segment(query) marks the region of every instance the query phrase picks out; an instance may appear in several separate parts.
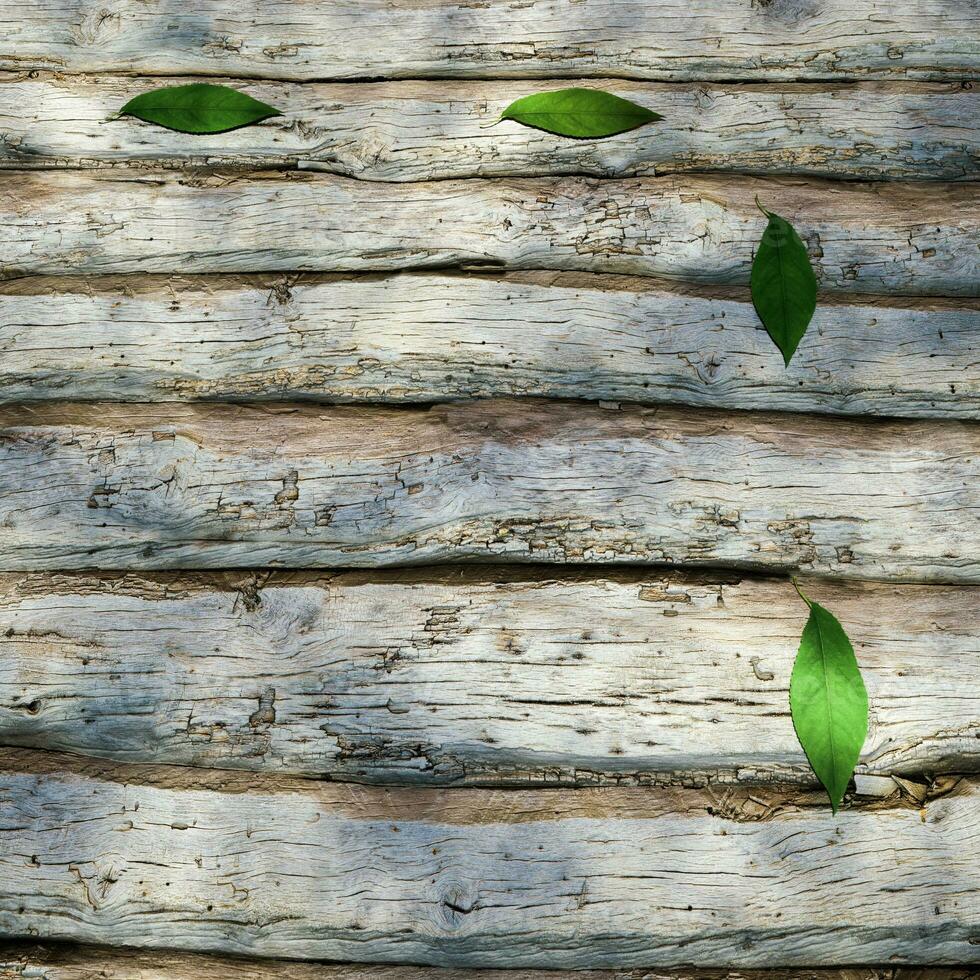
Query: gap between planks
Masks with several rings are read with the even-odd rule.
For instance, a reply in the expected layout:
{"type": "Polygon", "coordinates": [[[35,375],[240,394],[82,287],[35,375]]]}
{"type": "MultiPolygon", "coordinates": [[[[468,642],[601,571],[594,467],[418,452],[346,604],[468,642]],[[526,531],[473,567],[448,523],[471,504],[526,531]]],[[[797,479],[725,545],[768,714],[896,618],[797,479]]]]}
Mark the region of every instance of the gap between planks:
{"type": "Polygon", "coordinates": [[[421,980],[976,980],[976,971],[969,967],[867,967],[761,970],[717,970],[693,968],[623,971],[491,970],[319,963],[212,956],[190,952],[154,951],[45,942],[9,941],[0,943],[0,980],[23,980],[36,977],[45,980],[211,980],[234,977],[238,980],[421,980]]]}

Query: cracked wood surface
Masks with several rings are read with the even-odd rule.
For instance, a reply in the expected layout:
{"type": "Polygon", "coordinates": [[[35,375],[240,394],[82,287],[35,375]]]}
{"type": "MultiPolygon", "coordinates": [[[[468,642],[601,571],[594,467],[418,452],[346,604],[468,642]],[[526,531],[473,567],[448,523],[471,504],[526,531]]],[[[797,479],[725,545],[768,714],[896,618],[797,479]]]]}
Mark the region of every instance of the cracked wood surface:
{"type": "MultiPolygon", "coordinates": [[[[370,782],[501,785],[813,780],[789,719],[788,684],[807,610],[787,581],[633,573],[513,576],[497,570],[478,574],[458,570],[387,574],[236,576],[0,576],[0,743],[136,762],[232,768],[370,782]]],[[[857,772],[912,775],[980,769],[980,644],[974,632],[977,588],[818,583],[803,583],[808,596],[832,609],[854,639],[871,704],[870,732],[857,772]]]]}
{"type": "Polygon", "coordinates": [[[0,980],[215,980],[234,976],[240,980],[437,980],[975,980],[976,972],[969,967],[911,967],[786,969],[774,970],[718,970],[687,968],[648,970],[584,971],[521,970],[487,971],[464,969],[400,966],[306,963],[281,960],[260,960],[161,950],[149,951],[58,943],[20,942],[0,943],[0,980]]]}
{"type": "Polygon", "coordinates": [[[980,17],[975,1],[919,0],[912,5],[898,0],[744,0],[720,5],[714,0],[539,0],[338,0],[326,5],[316,0],[207,0],[188,6],[127,0],[1,0],[0,21],[7,25],[0,46],[0,68],[214,75],[229,74],[286,79],[447,77],[455,79],[480,77],[615,76],[655,79],[758,79],[976,78],[980,65],[980,17]]]}
{"type": "Polygon", "coordinates": [[[980,232],[980,185],[833,182],[687,175],[614,181],[570,177],[426,182],[418,184],[367,183],[323,174],[175,174],[171,172],[76,171],[72,172],[19,172],[0,181],[0,251],[5,277],[36,273],[370,271],[462,265],[636,274],[716,284],[747,284],[753,254],[766,222],[755,201],[795,222],[809,248],[818,278],[824,289],[884,294],[977,295],[977,243],[980,232]]]}
{"type": "Polygon", "coordinates": [[[64,760],[5,752],[0,794],[9,802],[0,814],[5,843],[0,865],[6,886],[0,897],[0,926],[7,934],[135,946],[296,958],[519,968],[633,967],[683,965],[739,967],[866,962],[980,963],[979,789],[962,779],[920,804],[889,802],[854,806],[835,818],[818,796],[753,790],[448,790],[397,790],[256,779],[253,773],[237,791],[163,784],[140,772],[65,773],[64,760]]]}
{"type": "Polygon", "coordinates": [[[213,399],[357,401],[407,403],[478,397],[530,396],[680,403],[704,407],[980,419],[979,305],[971,300],[864,299],[821,304],[793,362],[787,369],[743,291],[689,290],[655,280],[587,274],[534,273],[488,277],[417,273],[375,277],[117,277],[37,278],[0,283],[0,401],[115,399],[134,402],[213,399]]]}
{"type": "MultiPolygon", "coordinates": [[[[611,79],[586,83],[656,109],[665,119],[609,140],[570,140],[508,122],[487,129],[509,103],[529,92],[526,82],[418,82],[295,85],[234,79],[219,80],[279,108],[286,114],[229,134],[187,136],[129,118],[105,122],[133,97],[155,87],[192,82],[194,78],[139,78],[17,74],[0,78],[0,167],[72,167],[139,162],[170,166],[303,166],[368,180],[411,181],[452,178],[578,174],[601,176],[644,176],[683,171],[712,171],[869,178],[956,179],[980,176],[980,142],[975,121],[980,114],[980,93],[968,84],[877,82],[844,85],[782,84],[764,85],[648,84],[611,79]]],[[[551,79],[535,83],[539,90],[564,88],[569,82],[551,79]]]]}
{"type": "Polygon", "coordinates": [[[0,408],[0,568],[8,570],[75,568],[294,567],[371,566],[465,560],[706,564],[909,581],[980,582],[979,428],[975,423],[873,421],[561,402],[489,400],[409,409],[281,405],[37,403],[0,408]]]}

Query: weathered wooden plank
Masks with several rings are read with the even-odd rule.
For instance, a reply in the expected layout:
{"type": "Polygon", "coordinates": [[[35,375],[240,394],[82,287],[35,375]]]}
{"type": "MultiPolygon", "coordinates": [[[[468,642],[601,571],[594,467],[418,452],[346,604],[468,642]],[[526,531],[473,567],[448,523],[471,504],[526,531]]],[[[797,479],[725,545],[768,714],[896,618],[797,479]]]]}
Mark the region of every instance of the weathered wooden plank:
{"type": "Polygon", "coordinates": [[[92,776],[45,770],[46,760],[27,753],[0,776],[3,890],[0,894],[0,929],[8,935],[268,956],[511,968],[812,965],[864,962],[980,963],[980,879],[978,786],[965,780],[919,806],[892,802],[860,806],[834,818],[818,797],[752,790],[657,791],[608,789],[570,791],[388,790],[247,780],[234,791],[180,787],[186,771],[176,768],[162,785],[129,770],[92,776]]]}
{"type": "Polygon", "coordinates": [[[303,406],[139,405],[37,403],[0,409],[0,567],[7,570],[100,567],[105,569],[289,565],[299,567],[372,566],[468,559],[479,560],[720,564],[743,568],[798,569],[847,577],[980,583],[980,425],[960,422],[860,422],[841,419],[631,407],[611,412],[589,404],[493,400],[436,406],[432,410],[303,406]]]}
{"type": "Polygon", "coordinates": [[[141,0],[2,0],[0,22],[8,25],[0,46],[0,67],[151,73],[235,74],[294,79],[443,76],[454,78],[612,75],[656,79],[813,79],[886,77],[975,79],[980,59],[976,38],[980,22],[974,3],[921,0],[912,5],[895,0],[780,0],[757,5],[745,1],[721,6],[711,0],[529,0],[516,5],[508,0],[340,0],[326,5],[318,0],[208,0],[189,6],[147,4],[141,0]]]}
{"type": "Polygon", "coordinates": [[[403,966],[307,963],[283,960],[264,960],[161,950],[149,951],[58,943],[0,942],[0,979],[37,978],[41,980],[212,980],[233,976],[241,980],[425,980],[976,980],[976,971],[969,967],[875,967],[760,970],[718,970],[693,968],[599,971],[506,970],[490,972],[481,970],[403,966]]]}
{"type": "Polygon", "coordinates": [[[799,223],[824,288],[877,293],[977,295],[980,184],[914,184],[687,176],[610,181],[573,178],[380,184],[307,173],[228,175],[139,174],[113,172],[19,173],[0,180],[0,252],[7,277],[26,273],[376,271],[460,264],[653,275],[704,283],[745,284],[765,220],[755,200],[799,223]]]}
{"type": "Polygon", "coordinates": [[[417,273],[380,277],[122,277],[34,278],[0,283],[0,401],[63,399],[145,401],[216,399],[424,402],[466,397],[535,396],[680,403],[707,407],[980,419],[980,307],[972,300],[861,299],[821,304],[799,351],[788,369],[759,321],[746,293],[704,288],[695,294],[656,280],[585,274],[531,273],[492,277],[417,273]]]}
{"type": "MultiPolygon", "coordinates": [[[[598,783],[813,780],[788,714],[788,683],[807,610],[787,581],[635,575],[543,577],[424,570],[410,575],[278,575],[273,578],[0,575],[0,743],[73,752],[123,761],[285,772],[357,781],[456,784],[598,783]]],[[[975,631],[978,589],[934,586],[829,585],[813,582],[806,593],[835,611],[855,641],[871,701],[871,729],[858,772],[912,774],[980,769],[980,644],[975,631]]]]}
{"type": "MultiPolygon", "coordinates": [[[[961,84],[874,82],[834,86],[806,84],[744,85],[648,84],[611,79],[587,83],[657,109],[666,119],[612,140],[567,140],[509,123],[487,129],[506,106],[529,91],[527,82],[405,82],[374,84],[290,84],[222,79],[283,110],[286,115],[240,131],[192,138],[125,117],[107,125],[106,120],[135,95],[161,85],[186,83],[194,79],[65,76],[21,74],[0,78],[0,167],[85,167],[137,161],[162,165],[302,166],[365,179],[405,181],[470,177],[587,174],[598,176],[644,176],[683,171],[715,171],[869,178],[954,179],[980,176],[980,139],[974,122],[980,114],[980,91],[961,84]]],[[[544,80],[534,89],[561,88],[568,82],[544,80]]]]}

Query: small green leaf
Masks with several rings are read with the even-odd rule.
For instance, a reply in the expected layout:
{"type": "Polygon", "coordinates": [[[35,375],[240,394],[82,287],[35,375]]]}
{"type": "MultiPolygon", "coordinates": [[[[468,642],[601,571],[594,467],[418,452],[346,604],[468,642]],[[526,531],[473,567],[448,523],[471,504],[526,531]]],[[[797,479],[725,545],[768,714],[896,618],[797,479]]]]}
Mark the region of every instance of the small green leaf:
{"type": "Polygon", "coordinates": [[[663,117],[657,113],[610,93],[590,89],[571,88],[562,90],[531,95],[517,100],[504,110],[500,119],[508,119],[554,134],[576,138],[602,138],[622,133],[663,117]]]}
{"type": "Polygon", "coordinates": [[[768,218],[768,224],[758,247],[751,270],[751,294],[756,311],[771,337],[782,353],[787,367],[805,333],[816,307],[817,283],[805,246],[791,224],[783,218],[758,206],[768,218]]]}
{"type": "Polygon", "coordinates": [[[242,92],[223,86],[201,83],[162,88],[142,94],[129,101],[120,111],[119,115],[129,115],[182,133],[207,134],[226,132],[281,114],[278,110],[242,92]]]}
{"type": "Polygon", "coordinates": [[[837,619],[818,603],[810,601],[800,593],[810,610],[792,672],[790,686],[791,714],[798,738],[815,773],[827,791],[835,814],[842,799],[868,732],[868,697],[851,643],[837,619]]]}

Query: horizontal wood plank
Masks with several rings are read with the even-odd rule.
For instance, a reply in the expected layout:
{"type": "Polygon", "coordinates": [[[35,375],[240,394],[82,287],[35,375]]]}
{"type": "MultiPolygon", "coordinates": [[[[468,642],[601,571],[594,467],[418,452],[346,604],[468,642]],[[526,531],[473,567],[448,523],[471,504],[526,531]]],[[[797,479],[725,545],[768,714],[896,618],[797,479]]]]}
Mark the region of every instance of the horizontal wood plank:
{"type": "Polygon", "coordinates": [[[789,369],[761,324],[745,291],[685,290],[655,280],[585,274],[535,273],[491,277],[417,273],[378,277],[119,277],[35,278],[0,283],[0,402],[63,399],[143,402],[227,399],[413,403],[472,397],[533,396],[680,403],[704,407],[980,419],[979,305],[971,300],[861,299],[821,304],[789,369]]]}
{"type": "Polygon", "coordinates": [[[964,780],[923,804],[870,803],[835,816],[817,798],[750,790],[580,790],[576,791],[396,790],[252,782],[237,792],[159,785],[125,772],[94,777],[44,768],[29,754],[0,775],[3,891],[0,895],[0,930],[9,935],[254,955],[442,965],[548,969],[688,965],[737,967],[821,965],[868,962],[980,963],[980,859],[975,845],[980,826],[977,784],[964,780]]]}
{"type": "MultiPolygon", "coordinates": [[[[411,574],[249,577],[0,575],[0,744],[73,752],[122,761],[283,772],[356,781],[444,784],[569,784],[813,780],[788,715],[788,683],[807,610],[787,581],[654,575],[527,577],[424,570],[411,574]]],[[[808,595],[835,611],[855,643],[871,702],[871,728],[858,772],[909,775],[980,770],[980,646],[974,626],[979,591],[971,588],[825,584],[803,583],[808,595]]]]}
{"type": "Polygon", "coordinates": [[[562,89],[568,81],[514,82],[407,82],[376,84],[289,84],[228,79],[221,81],[282,109],[284,115],[235,132],[191,137],[125,117],[106,123],[130,98],[155,87],[191,82],[188,78],[83,77],[21,74],[0,79],[0,167],[81,167],[138,162],[170,166],[307,167],[368,180],[417,181],[452,178],[578,174],[624,177],[689,171],[948,180],[980,176],[980,136],[974,123],[980,112],[980,91],[963,84],[871,82],[836,86],[805,84],[744,85],[648,84],[611,79],[587,83],[656,109],[664,120],[609,140],[568,140],[510,122],[487,128],[511,102],[533,90],[562,89]]]}
{"type": "Polygon", "coordinates": [[[482,971],[478,969],[462,969],[402,966],[308,963],[292,961],[239,958],[183,952],[100,947],[61,943],[0,942],[0,979],[19,980],[36,977],[45,980],[213,980],[233,976],[239,980],[419,980],[975,980],[976,974],[970,967],[908,967],[745,970],[682,968],[649,970],[583,971],[523,970],[482,971]]]}
{"type": "Polygon", "coordinates": [[[546,402],[492,400],[440,405],[428,410],[280,405],[138,405],[37,403],[0,408],[0,569],[371,566],[463,560],[720,564],[742,568],[798,569],[847,577],[980,583],[980,425],[961,422],[864,422],[791,415],[769,415],[546,402]]]}
{"type": "Polygon", "coordinates": [[[980,18],[973,3],[921,0],[912,5],[895,0],[775,0],[760,5],[744,0],[720,6],[712,0],[529,0],[518,4],[505,0],[341,0],[325,5],[317,0],[207,0],[188,8],[129,0],[93,3],[86,0],[2,0],[0,21],[8,26],[0,46],[0,67],[81,71],[228,74],[290,79],[451,77],[619,76],[654,79],[685,79],[976,78],[980,60],[976,40],[980,18]]]}
{"type": "Polygon", "coordinates": [[[926,295],[977,295],[980,184],[914,184],[687,176],[608,181],[570,178],[382,184],[307,173],[177,175],[74,171],[19,173],[0,181],[0,252],[6,277],[32,273],[370,271],[462,265],[636,274],[719,284],[747,284],[754,250],[766,226],[755,200],[795,222],[808,245],[824,289],[926,295]]]}

